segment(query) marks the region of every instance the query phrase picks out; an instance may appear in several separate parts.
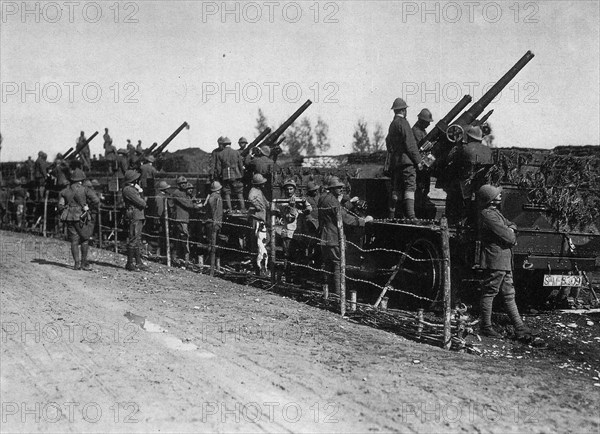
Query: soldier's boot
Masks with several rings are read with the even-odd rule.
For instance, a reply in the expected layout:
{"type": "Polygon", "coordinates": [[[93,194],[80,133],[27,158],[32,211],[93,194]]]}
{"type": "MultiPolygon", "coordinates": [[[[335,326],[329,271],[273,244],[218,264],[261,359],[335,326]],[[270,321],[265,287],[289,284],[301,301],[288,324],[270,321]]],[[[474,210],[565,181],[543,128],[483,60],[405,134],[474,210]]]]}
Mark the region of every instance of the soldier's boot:
{"type": "Polygon", "coordinates": [[[244,200],[243,192],[241,192],[237,194],[237,196],[239,204],[239,208],[241,213],[246,213],[245,201],[244,200]]]}
{"type": "Polygon", "coordinates": [[[417,221],[414,209],[414,199],[404,199],[403,203],[404,205],[404,210],[405,218],[412,221],[417,221]]]}
{"type": "Polygon", "coordinates": [[[492,307],[494,298],[494,294],[490,294],[482,293],[480,301],[480,333],[484,336],[495,338],[499,338],[503,337],[499,333],[495,331],[492,325],[491,319],[492,313],[492,307]]]}
{"type": "Polygon", "coordinates": [[[93,269],[92,268],[89,263],[87,258],[88,256],[89,246],[87,242],[81,244],[81,269],[86,271],[90,271],[93,269]]]}
{"type": "Polygon", "coordinates": [[[74,261],[74,270],[80,270],[81,268],[81,259],[79,246],[77,243],[73,242],[71,244],[71,251],[74,261]]]}
{"type": "Polygon", "coordinates": [[[225,209],[229,211],[230,212],[232,212],[232,208],[231,197],[229,193],[224,193],[223,198],[223,200],[225,204],[225,209]]]}
{"type": "Polygon", "coordinates": [[[149,271],[149,267],[143,263],[140,249],[139,247],[135,249],[135,254],[136,268],[141,271],[149,271]]]}
{"type": "Polygon", "coordinates": [[[137,267],[135,265],[135,251],[133,247],[128,247],[127,252],[127,262],[125,268],[129,271],[138,271],[137,267]]]}

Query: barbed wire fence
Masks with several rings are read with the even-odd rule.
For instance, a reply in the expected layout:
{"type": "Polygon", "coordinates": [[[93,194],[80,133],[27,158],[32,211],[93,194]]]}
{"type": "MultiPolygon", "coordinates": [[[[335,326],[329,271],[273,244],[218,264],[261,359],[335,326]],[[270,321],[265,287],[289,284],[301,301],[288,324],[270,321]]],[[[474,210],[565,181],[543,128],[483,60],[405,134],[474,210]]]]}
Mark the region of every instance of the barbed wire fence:
{"type": "MultiPolygon", "coordinates": [[[[360,317],[360,322],[398,329],[402,335],[418,340],[447,348],[465,348],[464,333],[471,325],[460,319],[460,315],[451,309],[450,290],[450,257],[448,224],[445,219],[418,228],[427,230],[438,242],[442,256],[438,258],[420,258],[410,255],[408,251],[380,247],[364,248],[346,238],[341,210],[337,210],[337,225],[340,254],[340,294],[331,293],[329,285],[323,284],[320,292],[307,287],[303,290],[312,294],[315,301],[331,307],[337,303],[337,311],[343,316],[360,317]],[[404,261],[421,262],[439,261],[442,269],[441,290],[434,299],[394,286],[394,278],[401,271],[404,261]],[[391,272],[389,279],[383,285],[347,272],[353,268],[347,264],[347,249],[356,249],[362,256],[377,253],[393,254],[401,258],[397,266],[382,271],[391,272]],[[396,293],[432,304],[443,304],[442,322],[425,321],[423,308],[414,313],[388,308],[386,293],[396,293]],[[372,304],[357,302],[357,290],[347,290],[347,282],[380,290],[376,303],[372,304]]],[[[237,218],[237,222],[226,219],[215,221],[208,217],[179,220],[170,215],[171,207],[170,203],[175,197],[170,195],[146,196],[146,199],[163,201],[164,214],[160,216],[148,213],[142,235],[145,240],[157,245],[156,255],[146,251],[146,256],[164,262],[168,266],[184,264],[196,271],[226,276],[236,274],[235,270],[228,265],[221,264],[221,256],[228,253],[245,257],[244,265],[256,260],[257,271],[261,266],[256,245],[249,241],[251,237],[256,237],[256,228],[240,214],[233,213],[228,216],[237,218]],[[190,238],[190,231],[181,231],[177,225],[183,224],[202,226],[204,235],[201,239],[195,234],[190,238]],[[186,256],[175,261],[171,252],[189,252],[192,246],[198,259],[197,265],[186,256]],[[229,230],[228,237],[219,237],[222,228],[229,230]],[[209,263],[205,264],[203,252],[207,254],[209,263]]],[[[270,202],[270,217],[265,224],[268,235],[264,240],[268,254],[267,261],[270,274],[256,277],[264,280],[269,279],[272,286],[290,284],[283,281],[285,272],[290,267],[315,274],[323,278],[335,273],[308,261],[299,261],[285,252],[282,245],[282,223],[277,216],[278,206],[289,204],[289,199],[275,199],[270,202]]],[[[118,254],[128,231],[123,228],[121,202],[118,191],[109,196],[113,203],[100,202],[94,213],[95,236],[99,248],[112,249],[118,254]]],[[[32,211],[23,216],[29,221],[36,221],[30,231],[43,236],[64,235],[65,231],[57,213],[58,201],[47,192],[44,197],[40,217],[35,214],[40,212],[39,203],[28,199],[23,209],[32,211]]],[[[293,238],[302,239],[315,248],[319,248],[321,237],[295,230],[293,238]]],[[[389,226],[390,230],[400,227],[409,230],[415,225],[377,220],[373,224],[389,226]]]]}

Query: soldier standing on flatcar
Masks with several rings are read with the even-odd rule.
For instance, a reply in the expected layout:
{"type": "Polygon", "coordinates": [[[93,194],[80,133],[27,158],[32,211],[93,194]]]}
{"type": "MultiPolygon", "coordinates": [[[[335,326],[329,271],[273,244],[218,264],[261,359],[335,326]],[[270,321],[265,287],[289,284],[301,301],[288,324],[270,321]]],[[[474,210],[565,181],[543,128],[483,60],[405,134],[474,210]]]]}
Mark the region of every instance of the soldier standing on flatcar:
{"type": "Polygon", "coordinates": [[[406,118],[407,110],[408,106],[404,100],[400,98],[395,99],[391,108],[395,114],[394,118],[390,125],[386,139],[386,145],[387,151],[390,155],[390,166],[392,186],[392,190],[389,205],[389,218],[395,218],[397,202],[402,198],[404,207],[404,217],[408,219],[415,220],[415,215],[414,208],[416,185],[416,167],[422,168],[422,159],[417,146],[414,135],[406,118]]]}
{"type": "Polygon", "coordinates": [[[231,192],[235,194],[239,203],[240,212],[244,213],[246,212],[243,194],[243,184],[241,180],[243,176],[244,170],[243,160],[238,151],[231,148],[231,141],[225,137],[222,142],[224,147],[222,151],[217,154],[216,161],[216,176],[220,181],[223,187],[223,197],[226,208],[229,212],[233,211],[231,200],[231,192]]]}
{"type": "Polygon", "coordinates": [[[238,141],[238,145],[239,147],[238,152],[241,154],[247,146],[248,144],[248,140],[244,137],[240,137],[238,141]]]}
{"type": "Polygon", "coordinates": [[[34,164],[34,168],[33,177],[35,182],[36,196],[36,200],[39,201],[44,197],[46,181],[48,176],[48,171],[49,164],[47,160],[47,155],[44,151],[39,151],[38,156],[34,164]]]}
{"type": "Polygon", "coordinates": [[[71,185],[61,191],[58,206],[61,213],[61,221],[66,223],[68,236],[71,244],[71,251],[74,261],[74,269],[90,271],[91,269],[87,259],[89,246],[89,241],[94,228],[92,219],[90,213],[90,205],[97,209],[100,200],[92,189],[82,185],[86,178],[83,171],[79,169],[75,169],[71,177],[71,185]]]}
{"type": "Polygon", "coordinates": [[[223,150],[224,146],[223,142],[224,138],[225,137],[221,136],[217,139],[218,147],[214,149],[211,153],[211,157],[210,178],[211,182],[217,179],[218,176],[217,171],[217,158],[219,154],[223,150]]]}
{"type": "MultiPolygon", "coordinates": [[[[416,202],[420,204],[421,207],[423,207],[430,191],[430,187],[431,177],[428,168],[424,168],[417,172],[416,181],[417,186],[416,191],[416,202]]],[[[419,113],[417,122],[413,125],[412,129],[418,148],[418,146],[421,141],[427,134],[426,130],[433,121],[433,119],[430,109],[424,108],[419,113]]]]}
{"type": "Polygon", "coordinates": [[[321,243],[322,259],[323,263],[322,268],[325,272],[323,275],[325,284],[329,283],[330,287],[334,293],[339,294],[341,287],[341,273],[346,270],[341,270],[341,259],[340,242],[337,221],[338,223],[338,213],[341,213],[342,220],[345,225],[364,227],[365,223],[373,222],[373,217],[369,216],[362,218],[350,215],[345,208],[341,206],[340,201],[343,191],[345,185],[336,177],[331,177],[327,188],[328,192],[321,196],[318,203],[318,214],[321,243]]]}
{"type": "Polygon", "coordinates": [[[118,149],[117,164],[117,177],[120,182],[123,180],[125,174],[129,169],[128,152],[125,148],[118,149]]]}
{"type": "Polygon", "coordinates": [[[124,186],[122,190],[122,194],[126,209],[126,216],[128,223],[127,258],[126,269],[129,271],[147,271],[148,267],[143,264],[141,256],[141,242],[142,230],[145,219],[144,209],[146,208],[146,202],[141,195],[142,189],[137,183],[140,177],[139,173],[133,170],[129,170],[125,173],[124,180],[124,186]]]}

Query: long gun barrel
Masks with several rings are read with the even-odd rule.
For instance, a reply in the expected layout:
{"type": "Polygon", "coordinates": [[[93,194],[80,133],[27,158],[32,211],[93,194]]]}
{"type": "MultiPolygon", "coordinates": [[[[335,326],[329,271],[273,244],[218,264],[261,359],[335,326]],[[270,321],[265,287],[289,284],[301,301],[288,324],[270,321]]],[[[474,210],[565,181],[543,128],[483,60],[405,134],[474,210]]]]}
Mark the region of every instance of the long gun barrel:
{"type": "Polygon", "coordinates": [[[271,132],[271,128],[268,127],[260,133],[241,153],[242,157],[244,157],[249,154],[250,151],[254,148],[271,132]]]}
{"type": "Polygon", "coordinates": [[[471,95],[465,95],[446,115],[443,119],[441,119],[431,131],[419,142],[418,146],[421,151],[428,151],[432,146],[436,142],[445,134],[450,123],[472,100],[471,95]]]}
{"type": "Polygon", "coordinates": [[[459,117],[455,123],[464,126],[469,125],[473,122],[498,95],[531,60],[533,59],[534,55],[531,51],[527,51],[519,61],[505,74],[496,82],[492,88],[488,91],[466,111],[459,117]]]}
{"type": "Polygon", "coordinates": [[[68,159],[72,159],[74,158],[81,153],[83,149],[85,149],[94,138],[98,135],[98,131],[97,131],[91,135],[81,146],[78,146],[76,150],[72,153],[68,155],[68,159]]]}
{"type": "Polygon", "coordinates": [[[266,145],[270,148],[274,148],[278,140],[283,134],[306,110],[313,102],[308,99],[304,104],[289,117],[282,125],[269,135],[265,138],[261,145],[266,145]]]}
{"type": "Polygon", "coordinates": [[[175,137],[185,128],[189,129],[189,125],[187,122],[183,122],[183,124],[174,131],[166,140],[151,153],[152,156],[156,157],[164,151],[164,150],[175,137]]]}
{"type": "Polygon", "coordinates": [[[151,155],[153,150],[158,146],[157,142],[154,142],[151,146],[143,151],[142,156],[145,157],[151,155]]]}
{"type": "Polygon", "coordinates": [[[68,158],[73,151],[75,149],[72,147],[68,149],[63,155],[63,159],[64,159],[68,158]]]}

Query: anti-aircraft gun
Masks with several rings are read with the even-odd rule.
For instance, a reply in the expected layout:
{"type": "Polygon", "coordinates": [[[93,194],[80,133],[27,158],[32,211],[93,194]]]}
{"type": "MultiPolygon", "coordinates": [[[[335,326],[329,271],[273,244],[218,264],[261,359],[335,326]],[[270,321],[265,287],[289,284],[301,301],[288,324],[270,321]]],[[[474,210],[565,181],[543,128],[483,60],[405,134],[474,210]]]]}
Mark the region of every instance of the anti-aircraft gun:
{"type": "Polygon", "coordinates": [[[63,155],[63,157],[65,161],[67,160],[71,161],[75,159],[86,147],[88,147],[90,142],[98,135],[98,131],[97,131],[91,135],[88,139],[80,145],[72,152],[66,151],[68,152],[63,155]]]}
{"type": "Polygon", "coordinates": [[[260,133],[241,153],[241,155],[244,159],[254,148],[256,148],[259,143],[271,132],[271,128],[267,128],[260,133]]]}
{"type": "Polygon", "coordinates": [[[151,155],[156,158],[160,155],[176,136],[184,129],[189,129],[189,125],[187,122],[183,122],[162,144],[154,149],[150,154],[151,155]]]}

